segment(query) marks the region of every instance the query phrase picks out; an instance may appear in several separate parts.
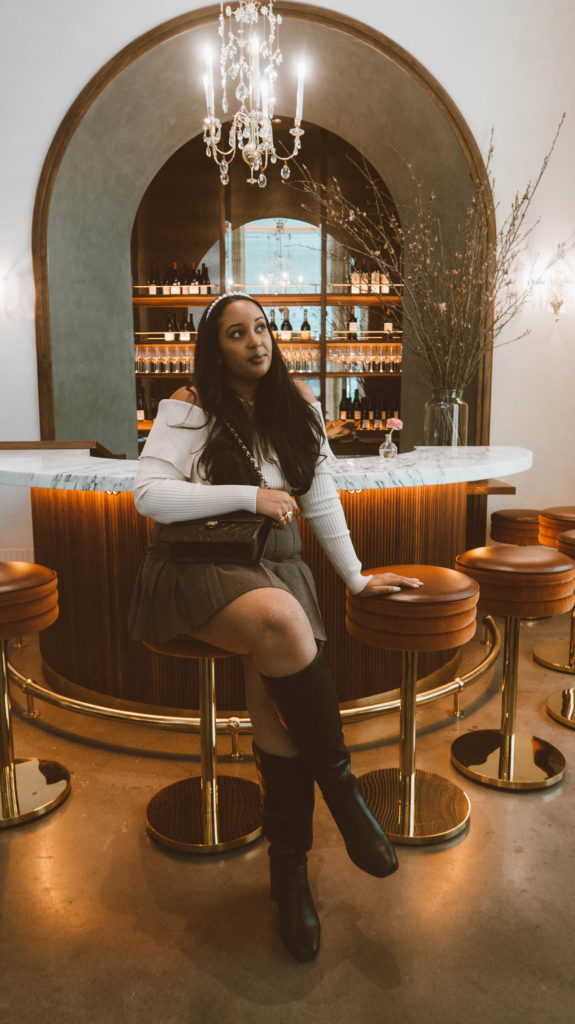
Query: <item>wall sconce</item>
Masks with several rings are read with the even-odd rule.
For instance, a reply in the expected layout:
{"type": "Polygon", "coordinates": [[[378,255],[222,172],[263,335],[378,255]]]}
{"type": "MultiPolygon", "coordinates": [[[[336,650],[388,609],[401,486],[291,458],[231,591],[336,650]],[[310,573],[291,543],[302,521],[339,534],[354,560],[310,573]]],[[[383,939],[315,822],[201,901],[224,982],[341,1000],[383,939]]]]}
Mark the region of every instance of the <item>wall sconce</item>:
{"type": "Polygon", "coordinates": [[[539,300],[538,305],[553,313],[555,322],[559,321],[561,315],[572,298],[575,287],[575,276],[568,264],[564,263],[560,270],[556,267],[550,269],[534,282],[538,295],[539,300]]]}

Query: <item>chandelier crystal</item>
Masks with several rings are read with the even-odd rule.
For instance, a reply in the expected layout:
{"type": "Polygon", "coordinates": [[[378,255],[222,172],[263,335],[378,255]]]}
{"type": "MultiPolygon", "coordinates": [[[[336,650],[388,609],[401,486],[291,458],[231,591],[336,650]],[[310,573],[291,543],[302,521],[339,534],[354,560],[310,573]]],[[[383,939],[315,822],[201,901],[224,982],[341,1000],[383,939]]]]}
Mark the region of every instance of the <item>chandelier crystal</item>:
{"type": "Polygon", "coordinates": [[[206,100],[207,114],[203,122],[203,137],[208,158],[212,156],[220,170],[220,180],[224,186],[229,183],[229,165],[239,150],[250,171],[247,181],[262,188],[267,184],[266,171],[269,163],[282,162],[281,177],[286,181],[290,176],[289,162],[301,148],[304,68],[300,61],[294,126],[289,130],[294,139],[292,152],[284,156],[276,151],[273,133],[273,119],[276,100],[275,86],[283,56],[279,47],[278,30],[283,18],[273,12],[273,0],[239,0],[237,7],[221,2],[218,32],[220,39],[220,71],[223,114],[228,115],[228,90],[241,106],[231,118],[227,146],[222,142],[223,122],[215,115],[214,80],[211,53],[207,53],[207,71],[203,78],[206,100]]]}

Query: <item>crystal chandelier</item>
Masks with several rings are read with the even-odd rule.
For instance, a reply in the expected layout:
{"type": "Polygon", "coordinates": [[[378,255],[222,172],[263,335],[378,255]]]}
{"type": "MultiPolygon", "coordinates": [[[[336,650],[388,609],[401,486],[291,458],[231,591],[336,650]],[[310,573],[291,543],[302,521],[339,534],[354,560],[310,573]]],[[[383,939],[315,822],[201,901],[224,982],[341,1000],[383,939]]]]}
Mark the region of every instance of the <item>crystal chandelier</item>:
{"type": "Polygon", "coordinates": [[[262,188],[267,184],[266,171],[268,163],[282,162],[281,176],[285,181],[291,176],[288,161],[294,158],[301,147],[304,70],[302,62],[299,69],[295,120],[290,132],[294,139],[292,152],[286,156],[278,154],[275,147],[272,124],[276,99],[275,84],[283,58],[278,41],[278,27],[282,21],[281,15],[273,14],[273,0],[240,0],[235,8],[222,1],[219,19],[221,88],[223,113],[228,114],[228,88],[232,89],[240,107],[231,119],[227,147],[222,146],[222,123],[215,113],[213,71],[211,53],[207,53],[207,71],[203,79],[206,98],[207,114],[203,122],[203,134],[207,157],[213,157],[220,170],[220,180],[225,186],[229,181],[229,165],[239,149],[250,171],[247,181],[262,188]]]}

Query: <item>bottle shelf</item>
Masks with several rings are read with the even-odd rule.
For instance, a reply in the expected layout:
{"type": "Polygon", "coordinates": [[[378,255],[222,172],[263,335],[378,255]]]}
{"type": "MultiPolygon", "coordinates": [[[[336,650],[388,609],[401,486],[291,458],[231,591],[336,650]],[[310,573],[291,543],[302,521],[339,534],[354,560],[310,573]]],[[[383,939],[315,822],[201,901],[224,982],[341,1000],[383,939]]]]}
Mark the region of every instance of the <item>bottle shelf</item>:
{"type": "MultiPolygon", "coordinates": [[[[167,307],[207,307],[218,295],[183,295],[171,294],[169,295],[135,295],[132,299],[133,306],[142,306],[162,308],[167,307]]],[[[379,294],[368,293],[364,294],[338,294],[328,293],[325,298],[326,304],[330,306],[360,306],[401,304],[403,298],[394,291],[389,293],[379,294]]],[[[263,306],[277,307],[278,305],[291,307],[296,306],[312,307],[321,305],[321,295],[317,293],[279,293],[275,294],[254,294],[253,297],[263,306]]]]}

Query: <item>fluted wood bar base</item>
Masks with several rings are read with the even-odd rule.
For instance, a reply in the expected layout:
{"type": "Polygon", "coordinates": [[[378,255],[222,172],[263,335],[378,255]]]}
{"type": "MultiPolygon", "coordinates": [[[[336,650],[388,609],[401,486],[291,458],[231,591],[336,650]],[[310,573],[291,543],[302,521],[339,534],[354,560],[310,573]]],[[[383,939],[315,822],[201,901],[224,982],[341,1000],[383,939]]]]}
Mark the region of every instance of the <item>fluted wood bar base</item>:
{"type": "MultiPolygon", "coordinates": [[[[129,640],[126,624],[133,582],[153,524],[136,513],[131,492],[84,491],[33,487],[32,502],[36,558],[56,568],[60,581],[60,618],[50,631],[40,637],[41,650],[51,684],[61,692],[81,697],[81,688],[90,691],[91,701],[103,693],[107,701],[147,703],[162,708],[196,709],[199,701],[199,677],[196,665],[172,658],[167,672],[165,659],[129,640]]],[[[465,543],[467,483],[374,489],[356,493],[340,493],[356,551],[365,566],[404,562],[451,566],[465,543]]],[[[305,521],[300,520],[304,557],[312,569],[328,634],[328,655],[341,702],[350,702],[398,687],[402,661],[399,652],[380,650],[362,645],[345,632],[345,585],[336,575],[305,521]]],[[[229,658],[218,672],[218,705],[220,709],[241,710],[245,704],[240,658],[229,658]]],[[[421,654],[418,674],[425,676],[451,659],[453,651],[421,654]]]]}

